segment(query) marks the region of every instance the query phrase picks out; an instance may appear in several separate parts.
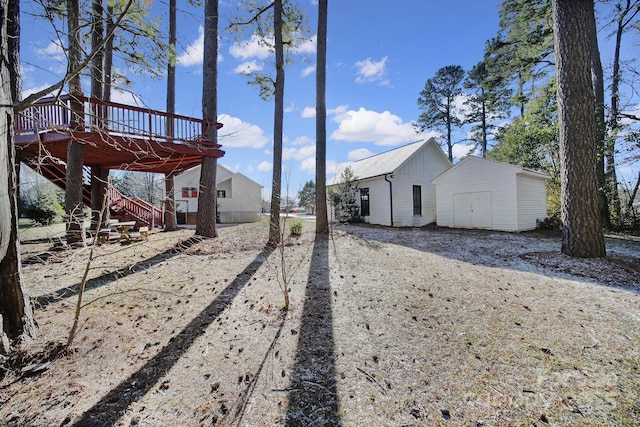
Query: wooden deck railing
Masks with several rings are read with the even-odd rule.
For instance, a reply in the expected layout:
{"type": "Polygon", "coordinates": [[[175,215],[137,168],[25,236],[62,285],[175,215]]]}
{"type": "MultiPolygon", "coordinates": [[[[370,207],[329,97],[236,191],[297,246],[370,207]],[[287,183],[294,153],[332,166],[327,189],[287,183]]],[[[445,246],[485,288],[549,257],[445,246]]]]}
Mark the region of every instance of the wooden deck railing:
{"type": "MultiPolygon", "coordinates": [[[[200,119],[184,116],[133,106],[111,102],[107,102],[92,98],[81,97],[77,98],[83,105],[83,114],[74,121],[76,130],[88,132],[105,132],[125,137],[153,139],[159,142],[190,143],[204,144],[203,136],[207,127],[222,125],[200,119]]],[[[18,114],[15,121],[15,133],[19,135],[56,130],[69,129],[71,121],[71,98],[68,94],[55,98],[45,98],[18,114]]]]}

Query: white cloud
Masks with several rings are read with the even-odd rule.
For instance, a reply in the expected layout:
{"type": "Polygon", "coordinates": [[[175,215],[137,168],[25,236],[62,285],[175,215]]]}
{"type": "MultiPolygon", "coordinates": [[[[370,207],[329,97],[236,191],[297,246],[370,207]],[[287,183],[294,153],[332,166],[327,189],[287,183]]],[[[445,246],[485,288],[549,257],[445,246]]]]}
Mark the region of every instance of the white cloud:
{"type": "Polygon", "coordinates": [[[315,35],[310,38],[304,38],[302,42],[297,44],[291,49],[289,53],[294,54],[313,54],[316,52],[317,42],[317,35],[315,35]]]}
{"type": "Polygon", "coordinates": [[[289,143],[291,145],[302,145],[315,144],[314,140],[306,136],[302,136],[296,138],[289,143]]]}
{"type": "Polygon", "coordinates": [[[302,161],[310,157],[315,159],[316,148],[315,143],[314,145],[310,145],[299,148],[293,147],[287,147],[283,149],[283,160],[294,159],[300,161],[302,161]]]}
{"type": "Polygon", "coordinates": [[[309,173],[315,173],[316,167],[316,161],[315,157],[309,157],[311,158],[304,159],[300,164],[299,170],[309,173]]]}
{"type": "MultiPolygon", "coordinates": [[[[640,117],[640,104],[636,104],[635,108],[623,112],[637,117],[640,117]]],[[[623,124],[628,125],[637,123],[636,121],[625,117],[620,120],[620,123],[623,124]]]]}
{"type": "Polygon", "coordinates": [[[341,118],[342,117],[346,118],[346,115],[349,110],[349,106],[347,105],[341,105],[343,106],[339,106],[334,109],[328,109],[326,114],[330,115],[335,116],[333,120],[335,121],[341,118]]]}
{"type": "MultiPolygon", "coordinates": [[[[470,154],[475,149],[475,145],[473,144],[459,144],[461,143],[453,145],[452,149],[452,153],[454,158],[454,160],[458,160],[470,154]]],[[[446,151],[444,155],[447,155],[446,151]]]]}
{"type": "Polygon", "coordinates": [[[239,118],[226,115],[222,115],[218,117],[218,121],[223,124],[223,128],[219,132],[221,138],[221,142],[224,146],[237,148],[244,147],[259,149],[265,146],[269,141],[267,137],[259,126],[243,121],[239,118]]]}
{"type": "MultiPolygon", "coordinates": [[[[22,93],[23,99],[34,93],[36,93],[40,91],[48,88],[51,87],[51,84],[47,83],[41,85],[29,88],[30,89],[24,89],[22,93]]],[[[53,92],[44,96],[50,96],[55,94],[53,92]]]]}
{"type": "MultiPolygon", "coordinates": [[[[253,34],[250,39],[234,43],[229,49],[229,53],[235,58],[244,61],[244,62],[234,69],[234,72],[240,74],[249,74],[260,71],[265,67],[261,62],[272,56],[273,50],[274,40],[273,36],[261,37],[257,34],[253,34]]],[[[316,49],[316,36],[309,38],[304,38],[302,42],[293,47],[288,53],[294,55],[315,53],[316,49]]],[[[304,77],[312,73],[315,67],[308,67],[300,73],[304,77]]]]}
{"type": "Polygon", "coordinates": [[[348,159],[351,160],[355,161],[363,159],[372,156],[374,153],[369,150],[365,148],[361,148],[359,149],[353,150],[348,153],[348,159]]]}
{"type": "MultiPolygon", "coordinates": [[[[338,106],[338,107],[334,109],[327,109],[327,115],[332,115],[338,117],[343,116],[348,110],[348,105],[338,106]]],[[[316,114],[315,107],[305,107],[301,113],[301,118],[315,118],[316,114]]],[[[336,119],[334,116],[334,122],[336,119]]]]}
{"type": "Polygon", "coordinates": [[[294,102],[290,102],[292,103],[287,107],[284,108],[284,112],[287,113],[289,113],[295,111],[295,104],[294,102]]]}
{"type": "Polygon", "coordinates": [[[36,48],[36,54],[43,56],[48,56],[57,61],[65,60],[64,50],[60,42],[61,41],[51,41],[46,47],[42,48],[36,48]]]}
{"type": "Polygon", "coordinates": [[[257,170],[263,172],[269,171],[272,170],[273,166],[273,164],[267,161],[263,161],[257,166],[257,170]]]}
{"type": "Polygon", "coordinates": [[[467,94],[460,94],[455,97],[453,103],[454,108],[453,110],[456,117],[461,120],[464,120],[467,114],[471,113],[471,107],[465,104],[469,97],[467,94]]]}
{"type": "Polygon", "coordinates": [[[314,107],[306,107],[302,110],[301,115],[301,117],[304,118],[315,118],[316,114],[315,109],[314,107]]]}
{"type": "Polygon", "coordinates": [[[176,59],[177,64],[184,66],[190,66],[199,65],[203,63],[204,50],[204,27],[200,25],[198,38],[193,42],[187,46],[183,54],[178,56],[176,59]]]}
{"type": "Polygon", "coordinates": [[[393,146],[416,141],[424,136],[417,134],[412,123],[405,123],[399,116],[393,115],[388,110],[381,113],[373,111],[367,110],[361,107],[358,111],[352,110],[343,112],[338,109],[334,110],[336,115],[331,119],[339,124],[338,129],[331,134],[331,139],[349,142],[372,142],[377,145],[393,146]]]}
{"type": "Polygon", "coordinates": [[[386,62],[389,57],[385,57],[377,62],[372,61],[370,57],[365,60],[356,62],[355,66],[358,70],[358,75],[356,79],[356,83],[364,83],[377,82],[384,85],[388,84],[388,80],[386,78],[386,62]]]}
{"type": "Polygon", "coordinates": [[[302,78],[306,77],[315,72],[316,68],[315,66],[308,66],[301,72],[301,76],[302,78]]]}
{"type": "Polygon", "coordinates": [[[261,71],[264,67],[263,64],[260,64],[254,60],[250,61],[244,62],[237,66],[233,71],[238,74],[246,74],[246,75],[261,71]]]}
{"type": "Polygon", "coordinates": [[[253,33],[250,40],[243,41],[234,43],[229,49],[230,54],[235,58],[245,60],[252,58],[265,59],[271,55],[270,48],[273,44],[273,40],[264,39],[253,33]]]}

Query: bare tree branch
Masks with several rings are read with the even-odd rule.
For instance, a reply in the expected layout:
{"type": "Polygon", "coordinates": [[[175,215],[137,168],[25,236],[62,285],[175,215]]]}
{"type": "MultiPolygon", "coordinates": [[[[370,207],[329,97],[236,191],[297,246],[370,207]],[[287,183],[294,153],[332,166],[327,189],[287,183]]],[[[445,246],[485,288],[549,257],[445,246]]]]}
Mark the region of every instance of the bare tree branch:
{"type": "Polygon", "coordinates": [[[106,36],[93,50],[77,68],[66,74],[62,80],[44,89],[30,95],[23,100],[14,105],[14,110],[16,113],[22,111],[30,106],[39,99],[48,94],[55,91],[60,92],[55,96],[58,97],[62,89],[67,82],[82,72],[88,65],[95,56],[113,36],[116,29],[120,27],[120,24],[128,12],[134,0],[128,0],[127,4],[115,23],[106,36]]]}

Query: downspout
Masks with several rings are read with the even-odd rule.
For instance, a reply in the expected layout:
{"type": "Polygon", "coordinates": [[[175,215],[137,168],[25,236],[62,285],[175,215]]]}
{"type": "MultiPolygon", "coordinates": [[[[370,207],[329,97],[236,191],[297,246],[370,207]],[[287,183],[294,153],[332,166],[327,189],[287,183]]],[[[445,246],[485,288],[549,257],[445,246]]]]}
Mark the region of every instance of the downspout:
{"type": "MultiPolygon", "coordinates": [[[[389,184],[390,207],[390,215],[391,225],[393,228],[393,201],[392,182],[386,177],[390,174],[384,174],[384,178],[389,184]]],[[[390,176],[393,177],[392,173],[390,176]]]]}

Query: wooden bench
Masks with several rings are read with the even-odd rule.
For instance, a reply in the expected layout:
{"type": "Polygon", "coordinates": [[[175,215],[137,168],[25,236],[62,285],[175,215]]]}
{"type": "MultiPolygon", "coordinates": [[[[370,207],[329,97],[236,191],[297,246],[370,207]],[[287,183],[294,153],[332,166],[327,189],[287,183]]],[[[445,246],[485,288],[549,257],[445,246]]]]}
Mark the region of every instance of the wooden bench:
{"type": "Polygon", "coordinates": [[[98,243],[104,243],[108,241],[110,237],[110,234],[111,230],[109,229],[100,229],[98,232],[98,243]]]}
{"type": "Polygon", "coordinates": [[[148,240],[149,230],[149,228],[147,227],[140,227],[139,230],[140,236],[144,238],[146,240],[148,240]]]}

